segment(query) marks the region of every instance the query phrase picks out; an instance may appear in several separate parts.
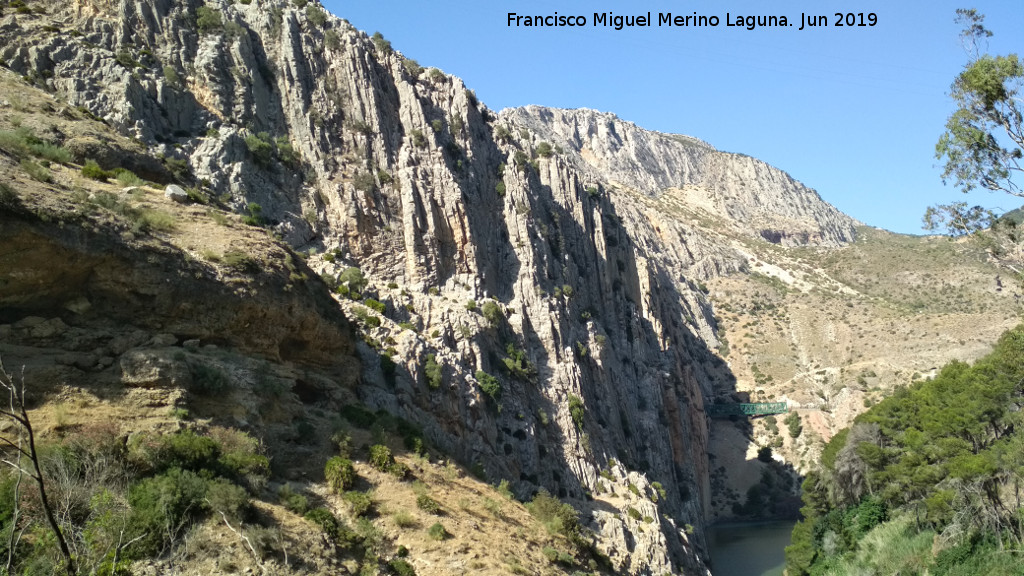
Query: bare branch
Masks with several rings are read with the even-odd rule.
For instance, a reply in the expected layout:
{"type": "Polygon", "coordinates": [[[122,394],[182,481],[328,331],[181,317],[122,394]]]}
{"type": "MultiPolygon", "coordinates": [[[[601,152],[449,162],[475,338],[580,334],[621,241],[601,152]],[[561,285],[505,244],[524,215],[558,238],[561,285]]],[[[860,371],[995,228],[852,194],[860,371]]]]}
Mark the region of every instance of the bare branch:
{"type": "MultiPolygon", "coordinates": [[[[262,559],[253,546],[250,539],[232,526],[228,520],[224,512],[217,510],[217,511],[221,516],[226,526],[242,540],[243,540],[249,549],[258,565],[263,566],[263,562],[262,559]]],[[[209,500],[207,500],[208,504],[209,500]]]]}

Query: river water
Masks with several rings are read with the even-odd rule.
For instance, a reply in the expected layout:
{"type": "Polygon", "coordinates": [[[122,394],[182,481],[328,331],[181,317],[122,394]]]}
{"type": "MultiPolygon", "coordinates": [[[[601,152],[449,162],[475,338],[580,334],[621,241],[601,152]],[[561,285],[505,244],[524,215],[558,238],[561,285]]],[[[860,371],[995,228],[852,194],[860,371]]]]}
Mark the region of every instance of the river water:
{"type": "Polygon", "coordinates": [[[710,542],[712,565],[713,576],[782,576],[784,566],[784,549],[789,543],[790,535],[795,523],[791,521],[723,524],[710,527],[710,542]]]}

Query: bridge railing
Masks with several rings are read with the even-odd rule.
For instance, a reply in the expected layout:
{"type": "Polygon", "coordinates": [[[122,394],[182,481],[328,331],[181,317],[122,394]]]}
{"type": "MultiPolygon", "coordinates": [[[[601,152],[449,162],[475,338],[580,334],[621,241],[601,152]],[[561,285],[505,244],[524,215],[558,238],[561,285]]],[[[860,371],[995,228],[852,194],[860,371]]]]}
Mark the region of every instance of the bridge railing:
{"type": "Polygon", "coordinates": [[[745,416],[757,416],[788,413],[788,404],[785,402],[774,402],[772,403],[724,403],[707,405],[705,408],[706,413],[712,417],[745,416]]]}

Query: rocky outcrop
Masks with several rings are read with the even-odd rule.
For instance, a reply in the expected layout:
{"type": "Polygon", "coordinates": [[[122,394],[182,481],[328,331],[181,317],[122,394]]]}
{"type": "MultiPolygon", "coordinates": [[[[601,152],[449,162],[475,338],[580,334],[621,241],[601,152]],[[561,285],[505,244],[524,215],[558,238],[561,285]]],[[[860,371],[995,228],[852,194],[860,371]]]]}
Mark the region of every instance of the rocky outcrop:
{"type": "Polygon", "coordinates": [[[644,130],[611,114],[586,109],[570,110],[528,106],[502,111],[501,118],[513,125],[527,128],[537,141],[544,141],[565,151],[567,161],[597,181],[614,182],[653,197],[660,196],[666,189],[681,188],[686,204],[724,218],[729,225],[749,235],[787,246],[806,245],[839,246],[854,240],[856,221],[822,200],[816,191],[807,188],[784,172],[752,157],[718,151],[708,144],[692,137],[644,130]]]}

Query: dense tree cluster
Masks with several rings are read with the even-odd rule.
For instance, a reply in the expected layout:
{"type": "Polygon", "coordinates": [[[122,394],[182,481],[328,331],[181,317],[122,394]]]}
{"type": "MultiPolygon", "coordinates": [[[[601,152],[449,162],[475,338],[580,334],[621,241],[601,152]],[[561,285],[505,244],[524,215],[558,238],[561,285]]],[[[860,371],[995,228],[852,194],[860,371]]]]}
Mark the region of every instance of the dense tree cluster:
{"type": "MultiPolygon", "coordinates": [[[[853,426],[836,435],[823,451],[821,471],[809,474],[804,483],[804,519],[794,528],[792,544],[787,550],[787,564],[791,575],[846,572],[861,559],[866,537],[871,530],[890,531],[888,542],[902,541],[906,569],[928,569],[934,574],[1001,574],[1001,565],[1018,565],[1024,534],[1020,489],[1024,476],[1024,412],[1024,325],[1004,334],[991,354],[971,365],[951,361],[936,377],[900,390],[857,418],[853,426]]],[[[870,557],[881,558],[877,550],[870,557]]]]}

